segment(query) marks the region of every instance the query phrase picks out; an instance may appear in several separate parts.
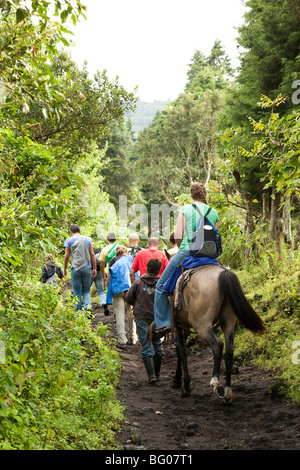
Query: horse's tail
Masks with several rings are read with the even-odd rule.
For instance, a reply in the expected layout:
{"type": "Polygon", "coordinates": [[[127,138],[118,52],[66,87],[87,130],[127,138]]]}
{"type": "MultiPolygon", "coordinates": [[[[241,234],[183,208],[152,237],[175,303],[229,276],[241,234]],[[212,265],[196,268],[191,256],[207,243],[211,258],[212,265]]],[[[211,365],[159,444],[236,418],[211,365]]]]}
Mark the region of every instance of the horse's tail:
{"type": "Polygon", "coordinates": [[[250,330],[254,333],[264,332],[266,329],[265,324],[257,313],[252,307],[247,299],[244,294],[239,280],[237,276],[231,271],[225,268],[221,273],[219,277],[219,283],[221,291],[228,300],[236,315],[241,324],[245,327],[250,330]]]}

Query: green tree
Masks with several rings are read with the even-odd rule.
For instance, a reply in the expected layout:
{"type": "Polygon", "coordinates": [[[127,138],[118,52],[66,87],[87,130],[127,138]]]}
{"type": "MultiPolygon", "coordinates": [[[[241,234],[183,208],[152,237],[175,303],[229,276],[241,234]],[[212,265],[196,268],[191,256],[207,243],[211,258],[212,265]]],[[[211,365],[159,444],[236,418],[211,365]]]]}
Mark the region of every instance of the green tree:
{"type": "Polygon", "coordinates": [[[66,52],[61,52],[54,57],[50,68],[58,83],[61,90],[64,94],[66,102],[64,107],[59,110],[59,114],[52,109],[48,110],[46,119],[43,112],[40,102],[33,103],[32,112],[25,116],[26,119],[30,118],[37,121],[40,125],[31,125],[30,132],[32,139],[37,142],[61,148],[62,159],[67,157],[70,161],[76,160],[89,151],[95,141],[100,143],[104,136],[108,135],[113,124],[116,120],[121,126],[126,112],[134,108],[136,99],[133,93],[127,93],[119,83],[118,78],[110,82],[105,71],[97,72],[91,80],[85,65],[81,71],[66,52]]]}
{"type": "Polygon", "coordinates": [[[64,95],[57,85],[55,78],[49,69],[49,63],[57,53],[59,45],[69,46],[66,36],[72,34],[65,26],[69,19],[75,24],[80,16],[84,16],[85,6],[78,0],[72,2],[67,0],[50,2],[33,0],[28,2],[24,0],[0,0],[0,16],[1,20],[0,33],[0,63],[1,83],[5,93],[4,110],[5,114],[18,110],[29,111],[32,102],[40,102],[45,114],[47,109],[52,108],[58,110],[58,105],[64,102],[64,95]]]}
{"type": "Polygon", "coordinates": [[[192,59],[188,73],[188,80],[185,93],[181,94],[174,102],[168,104],[164,112],[158,113],[152,124],[138,137],[135,152],[138,156],[136,164],[141,186],[147,195],[146,200],[162,202],[175,203],[175,198],[193,181],[200,179],[207,184],[212,177],[214,163],[217,157],[216,152],[216,142],[217,136],[216,119],[222,103],[222,91],[226,84],[225,74],[228,70],[228,61],[219,41],[216,41],[210,56],[206,58],[200,51],[196,51],[192,59]],[[150,181],[145,168],[149,169],[152,177],[150,181]]]}
{"type": "MultiPolygon", "coordinates": [[[[265,189],[270,188],[272,192],[271,204],[270,227],[270,235],[277,240],[277,248],[280,253],[280,234],[283,230],[286,241],[292,245],[291,218],[292,202],[295,198],[299,200],[300,192],[300,167],[299,163],[300,145],[299,137],[300,115],[298,109],[280,118],[279,113],[275,112],[276,107],[280,105],[285,100],[280,94],[274,101],[266,97],[262,97],[260,104],[261,107],[270,110],[270,116],[267,124],[251,120],[252,125],[255,132],[258,135],[253,150],[248,154],[250,158],[263,158],[262,167],[266,168],[264,180],[265,185],[265,189]],[[279,231],[279,221],[282,217],[283,229],[279,231]],[[284,208],[282,215],[280,210],[282,206],[284,208]]],[[[297,231],[295,238],[295,249],[298,246],[299,234],[297,231]]]]}
{"type": "Polygon", "coordinates": [[[294,106],[291,100],[293,81],[299,78],[300,68],[299,54],[300,50],[299,5],[298,0],[249,0],[245,3],[248,10],[245,14],[245,23],[238,30],[239,34],[237,41],[242,51],[240,55],[241,62],[235,84],[229,92],[228,103],[226,110],[229,125],[238,125],[242,122],[246,124],[250,115],[259,120],[266,113],[256,105],[261,95],[269,96],[273,101],[281,92],[288,97],[282,109],[281,113],[294,106]]]}
{"type": "MultiPolygon", "coordinates": [[[[242,207],[245,203],[246,215],[246,225],[249,238],[255,237],[255,220],[265,224],[268,228],[264,235],[260,232],[261,241],[265,236],[265,241],[275,240],[277,253],[281,256],[281,245],[282,233],[287,244],[292,247],[292,225],[291,213],[297,215],[297,201],[299,197],[299,167],[299,111],[294,111],[281,117],[275,110],[284,102],[284,98],[280,94],[274,101],[263,96],[259,104],[260,107],[269,111],[269,118],[267,122],[250,118],[253,133],[250,140],[251,146],[249,151],[249,132],[243,128],[230,129],[224,136],[224,152],[227,164],[232,176],[228,179],[228,172],[223,175],[219,174],[220,179],[223,183],[223,189],[228,198],[234,194],[234,199],[229,202],[242,207]],[[250,185],[248,168],[253,172],[256,167],[256,178],[253,178],[253,184],[257,184],[256,190],[250,185]]],[[[297,248],[299,241],[299,227],[295,233],[294,247],[297,248]]],[[[252,249],[257,249],[254,243],[252,249]]]]}
{"type": "Polygon", "coordinates": [[[220,41],[216,40],[212,48],[209,56],[205,57],[203,53],[198,50],[196,50],[192,58],[192,62],[189,65],[189,69],[187,73],[188,81],[185,88],[186,92],[191,92],[197,95],[202,95],[207,89],[212,90],[223,90],[228,84],[228,80],[232,73],[233,72],[231,67],[229,58],[224,49],[220,41]]]}
{"type": "MultiPolygon", "coordinates": [[[[69,32],[63,24],[70,18],[75,24],[84,7],[80,2],[58,1],[51,4],[47,2],[25,1],[0,2],[0,14],[3,21],[0,30],[0,65],[2,76],[3,93],[0,110],[1,125],[0,132],[1,162],[4,170],[0,176],[1,191],[1,207],[0,256],[7,273],[10,263],[21,269],[26,268],[27,259],[39,250],[57,249],[65,235],[62,228],[71,216],[78,215],[86,201],[86,194],[83,190],[85,183],[79,174],[78,161],[88,159],[89,153],[94,151],[96,145],[109,131],[109,125],[114,120],[121,120],[126,110],[131,107],[134,100],[133,94],[127,94],[117,81],[109,82],[105,72],[98,72],[93,79],[88,79],[86,70],[80,71],[65,53],[58,52],[60,44],[69,45],[63,36],[69,32]]],[[[97,151],[99,168],[102,155],[97,151]]]]}
{"type": "Polygon", "coordinates": [[[141,198],[137,191],[135,174],[133,170],[133,163],[131,159],[134,143],[131,119],[121,125],[116,121],[112,123],[110,134],[104,144],[105,155],[103,165],[101,172],[103,179],[101,186],[104,191],[109,195],[109,201],[118,207],[119,201],[119,196],[126,196],[129,204],[137,203],[141,198]]]}

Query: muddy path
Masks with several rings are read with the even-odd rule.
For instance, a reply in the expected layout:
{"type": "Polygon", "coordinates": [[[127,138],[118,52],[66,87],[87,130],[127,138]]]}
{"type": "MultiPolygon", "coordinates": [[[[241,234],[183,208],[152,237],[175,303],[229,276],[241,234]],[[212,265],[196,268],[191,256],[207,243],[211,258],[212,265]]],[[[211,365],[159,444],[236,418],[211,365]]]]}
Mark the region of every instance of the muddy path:
{"type": "MultiPolygon", "coordinates": [[[[270,394],[270,390],[276,383],[276,374],[245,366],[236,366],[232,379],[233,391],[233,405],[224,405],[215,397],[209,384],[212,370],[212,352],[203,346],[189,352],[189,369],[191,377],[192,393],[190,397],[181,398],[181,390],[171,388],[176,366],[176,350],[171,341],[167,339],[164,343],[164,355],[159,386],[149,385],[141,358],[141,349],[139,345],[127,346],[125,351],[119,352],[122,363],[122,370],[117,395],[125,410],[126,420],[117,438],[120,447],[126,450],[166,450],[170,451],[211,450],[300,450],[300,409],[287,402],[280,400],[276,394],[270,394]]],[[[110,334],[115,338],[115,325],[112,307],[109,316],[105,317],[101,308],[94,302],[92,326],[96,326],[99,321],[110,326],[110,334]]]]}

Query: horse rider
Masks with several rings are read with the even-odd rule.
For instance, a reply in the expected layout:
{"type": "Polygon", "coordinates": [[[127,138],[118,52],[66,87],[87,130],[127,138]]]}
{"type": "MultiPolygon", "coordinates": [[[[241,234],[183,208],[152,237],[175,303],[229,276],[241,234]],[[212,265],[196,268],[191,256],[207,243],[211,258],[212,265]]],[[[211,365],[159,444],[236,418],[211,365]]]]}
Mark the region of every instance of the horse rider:
{"type": "MultiPolygon", "coordinates": [[[[180,209],[175,230],[175,237],[179,250],[171,260],[163,272],[157,284],[155,293],[154,306],[154,318],[155,324],[152,333],[153,340],[166,335],[171,331],[171,308],[168,297],[169,293],[164,289],[164,285],[176,267],[180,265],[187,257],[191,256],[191,252],[186,231],[189,235],[195,230],[197,223],[200,218],[199,214],[191,204],[186,204],[180,209]]],[[[191,198],[202,214],[206,214],[209,208],[206,198],[207,194],[205,186],[201,183],[197,182],[191,184],[190,191],[191,198]]],[[[207,216],[208,220],[217,231],[219,227],[219,217],[217,211],[212,208],[207,216]]]]}

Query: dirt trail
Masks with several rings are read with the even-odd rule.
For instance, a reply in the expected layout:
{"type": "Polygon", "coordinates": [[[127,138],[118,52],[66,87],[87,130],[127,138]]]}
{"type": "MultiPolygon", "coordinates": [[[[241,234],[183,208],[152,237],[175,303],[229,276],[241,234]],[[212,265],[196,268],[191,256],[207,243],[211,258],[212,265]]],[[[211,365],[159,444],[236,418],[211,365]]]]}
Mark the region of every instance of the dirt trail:
{"type": "MultiPolygon", "coordinates": [[[[182,399],[180,389],[172,389],[172,382],[176,367],[176,351],[174,345],[167,340],[164,344],[164,356],[159,386],[149,385],[141,358],[141,349],[139,345],[127,346],[126,351],[119,352],[122,362],[122,370],[117,395],[120,401],[126,409],[126,421],[116,440],[124,450],[271,450],[300,450],[300,409],[269,394],[270,387],[276,383],[275,374],[258,370],[252,367],[242,366],[236,367],[236,373],[233,377],[233,404],[228,406],[224,405],[215,397],[209,384],[212,368],[212,354],[209,349],[202,347],[189,354],[189,369],[191,377],[192,395],[182,399]]],[[[94,316],[92,327],[100,321],[110,325],[111,336],[115,337],[115,326],[113,313],[105,317],[101,308],[95,302],[93,306],[94,316]]]]}

